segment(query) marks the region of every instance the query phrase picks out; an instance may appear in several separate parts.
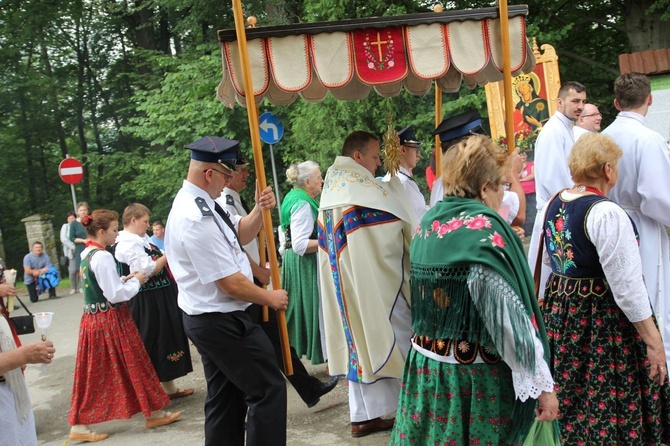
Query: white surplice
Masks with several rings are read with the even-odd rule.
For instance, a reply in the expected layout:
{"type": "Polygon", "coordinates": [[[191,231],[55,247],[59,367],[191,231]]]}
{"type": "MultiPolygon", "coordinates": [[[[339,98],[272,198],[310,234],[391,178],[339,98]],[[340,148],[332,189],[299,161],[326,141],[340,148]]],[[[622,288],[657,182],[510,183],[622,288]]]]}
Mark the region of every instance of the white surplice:
{"type": "MultiPolygon", "coordinates": [[[[400,181],[416,214],[418,220],[420,221],[423,216],[429,208],[426,204],[425,198],[418,186],[409,170],[401,166],[396,174],[396,175],[400,181]]],[[[390,181],[391,177],[390,173],[387,173],[382,180],[386,182],[390,181]]]]}
{"type": "MultiPolygon", "coordinates": [[[[540,238],[545,216],[543,210],[547,202],[562,189],[570,187],[574,184],[568,167],[567,160],[574,144],[573,121],[558,111],[547,121],[538,135],[535,145],[535,168],[536,206],[537,212],[529,247],[528,261],[531,272],[535,271],[540,238]]],[[[551,271],[546,265],[542,264],[540,283],[539,297],[543,296],[546,281],[551,271]]]]}
{"type": "Polygon", "coordinates": [[[652,306],[662,332],[666,354],[670,367],[670,287],[670,250],[668,236],[664,225],[670,226],[670,162],[665,154],[666,145],[663,136],[644,126],[645,119],[642,115],[631,112],[620,112],[616,120],[602,132],[612,137],[624,152],[618,164],[619,178],[614,188],[608,193],[608,197],[625,209],[636,225],[639,234],[643,273],[652,306]]]}

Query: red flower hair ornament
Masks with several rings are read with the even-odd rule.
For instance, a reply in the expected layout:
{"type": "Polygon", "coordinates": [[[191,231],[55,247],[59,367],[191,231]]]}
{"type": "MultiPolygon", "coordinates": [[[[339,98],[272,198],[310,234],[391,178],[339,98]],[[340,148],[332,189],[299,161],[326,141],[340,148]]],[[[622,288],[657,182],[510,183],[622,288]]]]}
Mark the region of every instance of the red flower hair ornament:
{"type": "Polygon", "coordinates": [[[82,218],[82,223],[84,227],[89,226],[92,221],[92,217],[91,215],[87,215],[82,218]]]}

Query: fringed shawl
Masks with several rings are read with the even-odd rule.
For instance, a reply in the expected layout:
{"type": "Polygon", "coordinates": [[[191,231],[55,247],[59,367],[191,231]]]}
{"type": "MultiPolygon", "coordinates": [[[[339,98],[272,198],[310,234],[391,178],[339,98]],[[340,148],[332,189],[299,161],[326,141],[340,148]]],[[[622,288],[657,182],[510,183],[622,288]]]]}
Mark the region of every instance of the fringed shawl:
{"type": "MultiPolygon", "coordinates": [[[[514,331],[516,350],[514,354],[518,362],[526,369],[535,371],[534,334],[521,329],[524,315],[505,307],[501,298],[502,289],[494,291],[474,277],[472,265],[481,265],[495,272],[513,288],[537,331],[544,347],[544,356],[549,364],[549,349],[543,321],[534,293],[533,282],[521,241],[508,224],[495,212],[476,200],[456,197],[446,197],[426,213],[414,234],[410,247],[411,274],[410,283],[413,306],[413,329],[417,334],[435,339],[463,339],[493,348],[504,344],[503,317],[507,312],[514,331]],[[479,296],[487,301],[476,307],[469,290],[487,292],[489,296],[479,296]],[[484,325],[484,319],[498,328],[489,332],[484,325]]],[[[535,400],[529,399],[523,403],[517,399],[513,415],[518,415],[515,435],[522,439],[532,424],[535,400]]]]}

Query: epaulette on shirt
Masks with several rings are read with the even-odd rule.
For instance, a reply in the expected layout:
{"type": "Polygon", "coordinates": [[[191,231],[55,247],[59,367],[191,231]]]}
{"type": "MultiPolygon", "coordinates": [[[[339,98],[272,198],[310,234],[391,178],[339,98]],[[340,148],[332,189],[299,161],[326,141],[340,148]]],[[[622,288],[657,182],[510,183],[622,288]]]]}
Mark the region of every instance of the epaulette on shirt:
{"type": "Polygon", "coordinates": [[[200,197],[195,198],[195,202],[198,208],[203,216],[212,216],[214,215],[212,210],[207,204],[204,198],[200,197]]]}
{"type": "Polygon", "coordinates": [[[235,206],[235,204],[233,196],[229,194],[226,194],[226,204],[228,205],[235,206]]]}

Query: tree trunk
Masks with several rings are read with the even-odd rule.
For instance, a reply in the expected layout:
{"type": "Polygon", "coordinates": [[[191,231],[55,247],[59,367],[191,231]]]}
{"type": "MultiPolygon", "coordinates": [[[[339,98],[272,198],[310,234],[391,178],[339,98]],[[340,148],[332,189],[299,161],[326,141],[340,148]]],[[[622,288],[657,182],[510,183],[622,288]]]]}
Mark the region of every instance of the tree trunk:
{"type": "Polygon", "coordinates": [[[151,50],[158,50],[154,33],[153,18],[154,13],[150,6],[146,6],[146,3],[141,0],[137,0],[135,3],[135,10],[130,14],[123,15],[123,19],[130,25],[131,30],[134,34],[136,47],[151,50]]]}
{"type": "Polygon", "coordinates": [[[77,77],[76,96],[73,102],[75,107],[75,114],[76,118],[77,132],[82,159],[83,171],[83,178],[81,182],[84,201],[90,199],[90,187],[88,163],[88,147],[86,137],[86,132],[84,114],[84,110],[86,102],[85,81],[85,68],[87,64],[85,49],[87,45],[86,40],[86,32],[81,20],[77,21],[75,29],[75,49],[77,56],[77,77]]]}
{"type": "MultiPolygon", "coordinates": [[[[51,103],[51,108],[53,111],[53,117],[61,151],[62,158],[66,157],[68,153],[68,149],[66,139],[65,132],[62,125],[62,115],[60,110],[57,92],[55,88],[49,88],[49,92],[48,96],[51,103]]],[[[40,45],[41,54],[41,58],[45,73],[48,79],[53,80],[53,73],[47,49],[42,41],[40,45]]]]}
{"type": "MultiPolygon", "coordinates": [[[[24,138],[24,148],[27,172],[31,175],[34,171],[33,157],[32,148],[32,133],[28,129],[28,117],[26,111],[28,108],[24,87],[20,87],[17,92],[19,101],[20,114],[19,127],[25,129],[24,138]]],[[[37,205],[36,190],[36,186],[35,182],[28,179],[27,183],[28,197],[28,211],[36,209],[37,205]]]]}
{"type": "Polygon", "coordinates": [[[656,1],[652,0],[627,0],[625,3],[625,25],[631,48],[631,52],[641,52],[654,49],[666,48],[670,47],[670,33],[668,29],[668,22],[661,20],[661,13],[651,13],[647,14],[647,10],[656,1]]]}
{"type": "Polygon", "coordinates": [[[170,44],[171,36],[168,11],[164,8],[160,8],[159,11],[159,45],[158,43],[159,50],[167,55],[171,55],[171,48],[170,44]]]}

